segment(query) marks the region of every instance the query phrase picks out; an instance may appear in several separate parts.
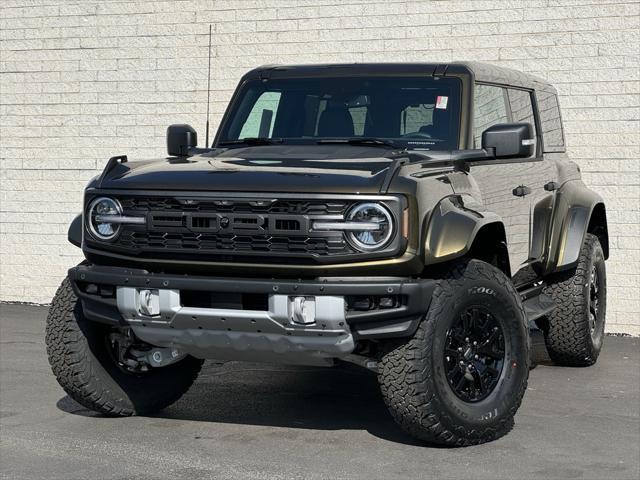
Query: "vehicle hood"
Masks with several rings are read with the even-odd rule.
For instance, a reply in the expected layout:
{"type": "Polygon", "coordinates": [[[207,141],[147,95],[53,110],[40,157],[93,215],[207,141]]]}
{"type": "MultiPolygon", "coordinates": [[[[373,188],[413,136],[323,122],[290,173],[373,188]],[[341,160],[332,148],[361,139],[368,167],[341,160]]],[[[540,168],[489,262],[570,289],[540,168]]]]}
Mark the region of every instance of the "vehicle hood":
{"type": "Polygon", "coordinates": [[[307,146],[269,145],[217,150],[186,158],[172,158],[160,160],[119,163],[96,181],[96,187],[112,189],[218,191],[347,193],[379,193],[392,162],[391,151],[380,148],[342,145],[315,145],[307,146]]]}

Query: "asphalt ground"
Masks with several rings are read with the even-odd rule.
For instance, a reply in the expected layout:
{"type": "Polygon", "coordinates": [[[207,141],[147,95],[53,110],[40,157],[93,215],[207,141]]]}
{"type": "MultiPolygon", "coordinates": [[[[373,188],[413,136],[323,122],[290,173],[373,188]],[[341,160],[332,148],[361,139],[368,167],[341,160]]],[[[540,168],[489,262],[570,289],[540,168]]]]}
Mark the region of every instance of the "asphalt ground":
{"type": "Polygon", "coordinates": [[[418,444],[395,427],[382,402],[374,375],[357,367],[329,369],[249,364],[207,362],[196,384],[179,402],[154,417],[105,418],[83,408],[67,397],[50,372],[45,353],[44,337],[45,307],[0,304],[0,477],[8,479],[186,479],[215,478],[290,479],[394,478],[463,479],[639,479],[640,475],[640,355],[639,338],[608,337],[597,365],[590,368],[566,368],[550,365],[537,338],[536,355],[543,363],[531,371],[529,387],[512,432],[496,442],[469,448],[437,448],[418,444]]]}

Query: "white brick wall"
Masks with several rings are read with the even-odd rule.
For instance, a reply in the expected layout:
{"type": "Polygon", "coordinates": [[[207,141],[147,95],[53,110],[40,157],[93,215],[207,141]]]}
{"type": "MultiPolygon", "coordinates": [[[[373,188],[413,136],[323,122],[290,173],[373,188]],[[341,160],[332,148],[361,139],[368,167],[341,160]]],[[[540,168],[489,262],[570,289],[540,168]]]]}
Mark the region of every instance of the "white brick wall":
{"type": "Polygon", "coordinates": [[[559,89],[570,155],[580,163],[586,181],[607,199],[612,251],[609,263],[609,330],[640,334],[640,5],[637,0],[447,0],[421,1],[367,0],[245,0],[121,1],[3,0],[0,10],[1,24],[1,201],[0,300],[48,302],[66,269],[81,258],[77,249],[66,242],[67,225],[80,208],[81,193],[86,181],[100,170],[110,155],[126,153],[133,159],[164,155],[164,131],[169,123],[191,123],[204,135],[208,23],[214,24],[213,97],[212,120],[215,127],[239,77],[250,68],[267,63],[481,60],[534,73],[551,81],[559,89]]]}

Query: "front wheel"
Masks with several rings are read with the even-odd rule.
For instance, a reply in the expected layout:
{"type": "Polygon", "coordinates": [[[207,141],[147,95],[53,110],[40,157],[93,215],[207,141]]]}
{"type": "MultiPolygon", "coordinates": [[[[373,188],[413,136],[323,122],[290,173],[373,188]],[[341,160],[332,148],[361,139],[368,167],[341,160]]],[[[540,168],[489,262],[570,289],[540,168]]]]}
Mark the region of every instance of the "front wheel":
{"type": "Polygon", "coordinates": [[[418,439],[432,443],[459,446],[478,444],[497,439],[510,431],[526,388],[529,370],[529,344],[526,317],[518,294],[508,278],[500,271],[489,264],[476,260],[457,262],[438,283],[434,291],[429,311],[412,338],[389,346],[379,365],[379,380],[383,397],[392,416],[405,431],[418,439]]]}
{"type": "Polygon", "coordinates": [[[119,354],[112,350],[116,345],[114,339],[122,337],[121,333],[115,332],[108,326],[84,318],[81,305],[74,293],[69,280],[65,279],[56,293],[49,311],[46,326],[46,343],[49,362],[58,382],[72,399],[87,408],[106,415],[123,416],[153,413],[168,406],[180,398],[190,387],[200,371],[202,361],[189,356],[171,365],[157,368],[137,368],[134,362],[125,363],[119,354]]]}

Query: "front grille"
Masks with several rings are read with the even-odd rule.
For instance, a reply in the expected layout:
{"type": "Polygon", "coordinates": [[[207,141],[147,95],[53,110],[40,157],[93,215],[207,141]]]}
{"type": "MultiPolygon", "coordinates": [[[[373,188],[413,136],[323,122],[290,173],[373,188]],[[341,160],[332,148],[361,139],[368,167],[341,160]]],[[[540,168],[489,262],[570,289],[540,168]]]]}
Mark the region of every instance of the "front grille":
{"type": "Polygon", "coordinates": [[[121,253],[132,253],[143,258],[157,257],[169,258],[173,253],[178,258],[217,259],[235,259],[263,255],[267,262],[276,258],[290,257],[311,260],[323,257],[352,255],[357,253],[345,239],[341,232],[311,231],[311,221],[321,219],[342,219],[354,201],[350,200],[316,199],[240,198],[236,199],[153,196],[117,196],[123,208],[123,214],[129,216],[145,216],[147,225],[122,225],[120,234],[113,242],[100,244],[100,248],[112,250],[121,253]]]}
{"type": "Polygon", "coordinates": [[[87,206],[97,194],[116,198],[121,204],[124,216],[145,217],[144,224],[121,224],[119,236],[108,242],[95,241],[89,231],[85,236],[85,244],[97,253],[123,255],[139,259],[141,263],[150,260],[161,262],[171,261],[273,264],[304,265],[341,263],[376,258],[387,258],[398,253],[402,245],[400,237],[395,237],[386,248],[375,252],[360,252],[351,245],[342,231],[316,230],[312,228],[314,221],[342,222],[353,205],[365,201],[382,201],[390,210],[396,219],[400,218],[403,206],[402,199],[390,196],[381,197],[353,195],[328,197],[297,198],[285,194],[281,197],[262,194],[255,195],[237,194],[237,197],[225,197],[219,194],[154,194],[131,194],[122,192],[96,191],[86,196],[87,206]]]}
{"type": "Polygon", "coordinates": [[[197,251],[207,253],[254,253],[258,252],[267,253],[287,253],[305,255],[327,255],[348,253],[351,251],[341,235],[330,237],[315,237],[310,236],[280,237],[269,235],[234,235],[210,234],[187,232],[155,232],[123,230],[116,245],[129,249],[145,251],[197,251]]]}

